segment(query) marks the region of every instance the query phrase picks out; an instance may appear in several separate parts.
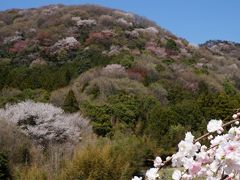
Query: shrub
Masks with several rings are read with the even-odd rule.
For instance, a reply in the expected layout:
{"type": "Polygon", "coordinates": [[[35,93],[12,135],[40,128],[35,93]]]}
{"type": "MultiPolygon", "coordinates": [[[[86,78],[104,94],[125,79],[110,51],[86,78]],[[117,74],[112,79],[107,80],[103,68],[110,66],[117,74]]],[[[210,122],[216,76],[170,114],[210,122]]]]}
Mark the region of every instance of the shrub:
{"type": "Polygon", "coordinates": [[[29,153],[31,146],[30,140],[22,133],[12,124],[3,120],[1,120],[0,123],[0,152],[6,152],[6,154],[8,157],[11,168],[12,170],[12,166],[16,164],[21,164],[28,165],[30,164],[32,159],[29,153]]]}
{"type": "Polygon", "coordinates": [[[106,27],[111,26],[114,24],[114,20],[112,16],[106,15],[102,15],[98,18],[100,19],[98,20],[101,25],[104,26],[108,26],[106,27]]]}
{"type": "Polygon", "coordinates": [[[196,62],[196,59],[192,58],[186,58],[181,61],[186,65],[190,66],[194,64],[196,64],[197,60],[196,62]]]}
{"type": "Polygon", "coordinates": [[[12,53],[21,53],[27,48],[28,44],[28,42],[26,41],[20,41],[16,42],[13,46],[13,47],[10,48],[9,51],[12,53]]]}
{"type": "Polygon", "coordinates": [[[118,78],[125,77],[126,75],[126,71],[124,67],[118,64],[111,64],[109,65],[108,65],[104,68],[102,70],[102,74],[108,77],[113,77],[118,78]]]}
{"type": "Polygon", "coordinates": [[[166,70],[166,68],[161,64],[157,64],[156,66],[156,70],[160,73],[166,70]]]}
{"type": "Polygon", "coordinates": [[[104,45],[105,47],[109,47],[111,44],[111,40],[114,35],[114,33],[110,31],[103,31],[99,32],[94,32],[90,33],[88,39],[86,40],[86,44],[96,43],[100,43],[104,45]]]}
{"type": "Polygon", "coordinates": [[[19,180],[47,180],[48,178],[47,172],[42,168],[40,167],[35,166],[37,165],[33,165],[29,167],[25,167],[18,170],[16,170],[15,174],[15,178],[19,180]]]}
{"type": "Polygon", "coordinates": [[[101,66],[106,66],[104,65],[110,64],[109,63],[111,59],[107,58],[109,57],[103,55],[102,52],[104,49],[103,45],[101,44],[99,45],[93,44],[92,43],[89,47],[84,50],[79,52],[76,57],[75,60],[82,62],[80,63],[85,66],[87,70],[92,67],[101,66]]]}
{"type": "Polygon", "coordinates": [[[168,98],[167,100],[168,93],[161,85],[157,83],[154,83],[149,86],[149,87],[153,94],[162,104],[167,104],[168,102],[168,98]]]}
{"type": "Polygon", "coordinates": [[[180,50],[177,44],[174,40],[170,39],[167,39],[166,44],[165,46],[168,53],[168,54],[173,55],[174,55],[180,51],[180,50]]]}
{"type": "Polygon", "coordinates": [[[132,56],[126,55],[122,57],[121,58],[119,63],[126,68],[129,68],[133,65],[134,61],[134,57],[132,56]]]}
{"type": "Polygon", "coordinates": [[[111,146],[107,144],[102,147],[98,147],[90,146],[81,151],[77,152],[72,161],[72,162],[69,163],[59,179],[65,180],[66,179],[72,180],[77,179],[87,179],[91,180],[92,179],[99,180],[103,179],[105,180],[120,179],[124,179],[123,176],[127,170],[128,166],[129,168],[129,163],[123,158],[119,155],[115,155],[114,157],[111,151],[111,146]]]}
{"type": "Polygon", "coordinates": [[[151,63],[141,60],[142,61],[137,61],[136,64],[133,65],[132,68],[129,69],[129,73],[130,77],[134,75],[136,76],[137,74],[143,79],[138,79],[143,81],[144,85],[148,85],[158,80],[158,73],[155,68],[155,64],[151,63]]]}
{"type": "Polygon", "coordinates": [[[225,81],[224,84],[223,83],[225,93],[229,95],[235,95],[237,93],[236,89],[229,81],[225,81]]]}
{"type": "Polygon", "coordinates": [[[41,102],[48,102],[49,100],[50,96],[49,92],[43,89],[34,89],[36,90],[28,89],[24,89],[22,92],[23,99],[30,99],[34,101],[41,102]]]}
{"type": "Polygon", "coordinates": [[[118,133],[116,136],[112,137],[112,140],[104,139],[99,139],[95,145],[90,145],[85,148],[77,150],[77,152],[71,161],[67,163],[60,176],[58,179],[63,180],[67,179],[71,180],[76,179],[87,179],[91,180],[94,179],[98,180],[102,179],[106,180],[117,179],[121,180],[130,179],[133,174],[141,174],[140,169],[146,166],[147,157],[153,157],[158,151],[154,143],[149,140],[150,139],[137,137],[133,135],[129,135],[127,138],[125,134],[118,133]]]}
{"type": "Polygon", "coordinates": [[[83,105],[83,109],[86,115],[89,116],[92,121],[93,128],[95,132],[99,135],[104,136],[113,134],[113,129],[116,125],[120,124],[124,125],[124,128],[129,130],[135,132],[137,128],[137,124],[140,122],[144,123],[148,116],[148,113],[153,106],[157,103],[155,99],[150,97],[146,98],[142,98],[141,96],[132,95],[128,94],[119,94],[115,95],[109,96],[107,100],[107,104],[103,105],[95,105],[87,103],[83,105]]]}
{"type": "Polygon", "coordinates": [[[8,163],[8,160],[6,154],[5,154],[1,152],[0,155],[0,179],[5,180],[9,179],[10,177],[10,171],[8,163]]]}
{"type": "Polygon", "coordinates": [[[67,112],[71,113],[76,112],[79,110],[79,106],[73,91],[71,90],[70,90],[64,101],[63,108],[64,111],[67,112]]]}
{"type": "Polygon", "coordinates": [[[79,97],[84,95],[83,92],[89,97],[93,99],[97,98],[102,99],[106,99],[107,97],[108,96],[116,94],[119,92],[123,92],[137,94],[147,94],[147,88],[143,86],[143,84],[127,78],[112,78],[106,77],[101,75],[99,70],[93,70],[86,73],[78,79],[75,82],[74,86],[76,86],[77,90],[78,90],[76,95],[79,97]]]}
{"type": "Polygon", "coordinates": [[[165,64],[170,65],[174,63],[175,61],[172,59],[164,59],[162,62],[165,64]]]}

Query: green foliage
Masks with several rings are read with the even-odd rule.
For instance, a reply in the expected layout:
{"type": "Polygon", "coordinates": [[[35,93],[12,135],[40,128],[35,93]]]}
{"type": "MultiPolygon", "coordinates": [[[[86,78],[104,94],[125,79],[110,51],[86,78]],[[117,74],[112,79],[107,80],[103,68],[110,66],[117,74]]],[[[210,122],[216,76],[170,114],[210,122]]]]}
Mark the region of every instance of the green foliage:
{"type": "Polygon", "coordinates": [[[162,137],[169,129],[169,128],[171,125],[175,125],[179,122],[178,121],[177,113],[173,111],[169,108],[165,108],[160,106],[161,105],[156,105],[150,112],[148,121],[147,126],[145,130],[145,133],[150,136],[150,137],[159,141],[162,137]]]}
{"type": "Polygon", "coordinates": [[[215,94],[207,94],[203,95],[198,98],[198,102],[203,113],[203,115],[207,120],[214,119],[224,119],[230,115],[233,114],[234,111],[240,107],[239,95],[231,96],[226,95],[228,94],[222,93],[217,93],[215,94]]]}
{"type": "MultiPolygon", "coordinates": [[[[104,49],[105,48],[100,45],[98,45],[92,44],[94,45],[90,45],[87,50],[83,50],[78,52],[75,58],[75,61],[87,61],[87,64],[85,64],[85,67],[88,63],[90,66],[91,67],[102,66],[107,65],[110,61],[109,57],[103,55],[102,52],[104,49]]],[[[83,64],[85,63],[83,62],[82,62],[83,64]]]]}
{"type": "Polygon", "coordinates": [[[166,48],[174,51],[179,51],[179,48],[174,40],[170,39],[167,39],[166,46],[166,48]]]}
{"type": "Polygon", "coordinates": [[[163,154],[168,155],[168,153],[175,151],[175,148],[179,139],[177,138],[180,136],[182,137],[187,130],[188,129],[192,131],[196,134],[202,134],[207,130],[205,130],[207,123],[210,119],[225,119],[227,116],[229,119],[229,114],[233,114],[234,110],[240,107],[239,95],[230,96],[226,94],[222,93],[214,94],[208,93],[186,99],[176,99],[175,103],[171,103],[168,107],[164,106],[157,105],[150,111],[148,120],[144,130],[145,134],[149,136],[160,144],[163,150],[163,154]],[[176,139],[176,141],[173,140],[176,139]]]}
{"type": "Polygon", "coordinates": [[[162,136],[160,140],[161,148],[161,155],[163,156],[167,156],[172,154],[176,152],[177,148],[176,148],[179,142],[183,139],[184,139],[186,131],[187,131],[186,127],[183,126],[179,124],[177,125],[172,125],[170,126],[168,131],[163,135],[162,136]]]}
{"type": "Polygon", "coordinates": [[[119,179],[123,179],[124,175],[128,169],[129,165],[128,161],[127,161],[119,155],[113,155],[112,153],[112,149],[111,145],[106,144],[106,145],[98,147],[90,146],[78,152],[75,156],[72,162],[69,163],[66,168],[58,179],[63,180],[67,179],[69,180],[73,180],[77,179],[82,180],[99,180],[103,179],[106,180],[119,179]]]}
{"type": "Polygon", "coordinates": [[[135,49],[144,50],[146,41],[148,41],[146,39],[139,37],[136,39],[132,39],[128,40],[128,47],[131,49],[135,49]]]}
{"type": "Polygon", "coordinates": [[[196,59],[192,58],[185,58],[182,60],[183,64],[190,66],[196,63],[197,62],[196,59]]]}
{"type": "Polygon", "coordinates": [[[208,69],[205,67],[201,68],[195,68],[194,70],[195,74],[200,75],[205,74],[209,74],[208,69]]]}
{"type": "Polygon", "coordinates": [[[21,89],[35,89],[42,88],[48,90],[53,90],[67,85],[71,79],[77,75],[78,74],[77,70],[78,70],[77,64],[71,63],[73,64],[67,64],[60,66],[38,66],[31,68],[24,66],[16,66],[4,65],[0,65],[1,78],[0,79],[0,87],[2,88],[6,86],[9,86],[21,89]]]}
{"type": "Polygon", "coordinates": [[[145,86],[147,86],[155,82],[159,79],[158,73],[153,72],[149,72],[144,78],[144,82],[143,82],[145,86]]]}
{"type": "Polygon", "coordinates": [[[107,139],[100,139],[95,145],[91,145],[83,149],[78,151],[75,155],[72,161],[68,162],[60,175],[61,176],[57,178],[61,180],[70,179],[82,179],[97,180],[104,179],[108,180],[116,179],[123,180],[132,178],[133,174],[141,174],[141,169],[147,165],[145,163],[148,157],[154,157],[158,152],[155,144],[149,141],[149,139],[136,137],[137,136],[130,136],[126,137],[126,135],[120,133],[112,137],[111,142],[107,139]]]}
{"type": "Polygon", "coordinates": [[[168,94],[167,98],[170,102],[170,103],[174,104],[185,99],[193,98],[194,94],[193,93],[186,90],[179,84],[177,82],[176,84],[166,83],[164,87],[164,88],[168,90],[168,94]]]}
{"type": "Polygon", "coordinates": [[[2,92],[2,94],[0,97],[0,107],[4,107],[7,103],[15,103],[26,100],[26,99],[30,99],[34,101],[41,102],[48,102],[49,100],[50,95],[48,91],[41,89],[33,89],[35,90],[29,89],[25,89],[22,91],[21,91],[17,89],[5,88],[1,90],[3,91],[7,91],[7,93],[2,92]]]}
{"type": "Polygon", "coordinates": [[[43,89],[34,89],[36,90],[29,89],[25,89],[21,92],[23,93],[19,96],[23,98],[20,99],[29,99],[39,102],[48,102],[50,97],[50,96],[49,92],[43,89]]]}
{"type": "Polygon", "coordinates": [[[223,85],[225,93],[229,95],[235,95],[237,92],[236,88],[228,81],[225,81],[223,85]]]}
{"type": "Polygon", "coordinates": [[[71,113],[76,112],[79,110],[79,106],[73,91],[71,90],[70,90],[64,101],[63,108],[64,111],[67,112],[71,113]]]}
{"type": "Polygon", "coordinates": [[[117,62],[116,63],[120,64],[126,68],[129,68],[133,65],[134,61],[134,57],[129,55],[123,55],[119,57],[118,56],[117,60],[113,60],[117,62]]]}
{"type": "Polygon", "coordinates": [[[128,177],[125,178],[128,179],[131,177],[133,173],[136,174],[141,174],[143,168],[147,166],[152,165],[152,162],[149,162],[149,158],[154,158],[156,155],[161,153],[160,149],[157,148],[157,144],[149,138],[145,137],[141,137],[133,135],[128,135],[127,137],[125,133],[121,133],[117,132],[116,133],[113,138],[112,136],[111,143],[112,141],[113,150],[112,150],[114,155],[121,155],[121,157],[128,161],[131,166],[128,167],[128,177]]]}
{"type": "Polygon", "coordinates": [[[166,70],[166,68],[161,64],[157,64],[156,66],[156,70],[160,73],[166,70]]]}
{"type": "Polygon", "coordinates": [[[5,180],[6,180],[10,178],[10,171],[8,163],[8,159],[6,154],[2,152],[0,152],[0,179],[5,180]]]}
{"type": "Polygon", "coordinates": [[[175,61],[172,59],[166,59],[162,60],[163,63],[167,65],[170,65],[174,63],[175,61]]]}
{"type": "Polygon", "coordinates": [[[93,129],[95,133],[102,136],[106,136],[107,134],[111,132],[112,126],[110,119],[111,119],[111,109],[106,105],[100,106],[96,106],[92,105],[89,103],[84,103],[82,104],[84,111],[84,112],[87,116],[91,118],[92,122],[93,129]]]}
{"type": "Polygon", "coordinates": [[[114,95],[109,97],[108,99],[108,103],[104,105],[100,106],[95,106],[91,104],[87,103],[83,106],[84,111],[92,120],[93,129],[98,135],[105,136],[111,132],[112,132],[112,127],[120,123],[126,125],[126,128],[132,129],[134,131],[138,121],[145,121],[147,116],[148,112],[155,103],[156,105],[156,100],[155,100],[151,98],[144,98],[134,95],[120,94],[118,95],[114,95]]]}
{"type": "Polygon", "coordinates": [[[201,122],[206,120],[202,113],[200,105],[194,100],[184,100],[174,105],[171,109],[176,113],[177,113],[177,123],[178,123],[185,127],[191,127],[191,130],[196,131],[201,127],[199,126],[203,123],[201,122]]]}
{"type": "Polygon", "coordinates": [[[18,170],[16,170],[15,175],[15,177],[14,178],[18,180],[47,180],[48,178],[47,172],[41,167],[38,167],[33,165],[31,166],[27,166],[22,168],[18,170]]]}

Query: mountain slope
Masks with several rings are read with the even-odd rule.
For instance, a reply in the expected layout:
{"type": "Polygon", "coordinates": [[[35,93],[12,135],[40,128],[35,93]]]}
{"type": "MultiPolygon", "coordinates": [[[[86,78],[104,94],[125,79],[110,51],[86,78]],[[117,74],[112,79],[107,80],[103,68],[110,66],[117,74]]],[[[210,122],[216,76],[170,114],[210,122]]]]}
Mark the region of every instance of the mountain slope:
{"type": "Polygon", "coordinates": [[[210,41],[198,46],[193,46],[185,40],[176,36],[160,27],[153,22],[137,15],[117,10],[92,5],[76,6],[50,5],[46,7],[22,10],[16,9],[0,12],[0,71],[1,75],[0,82],[1,94],[0,103],[2,107],[7,103],[29,99],[42,102],[50,102],[58,106],[63,106],[70,90],[73,90],[76,100],[84,114],[92,119],[95,132],[105,135],[110,132],[117,122],[122,120],[132,128],[137,126],[139,116],[144,116],[142,112],[135,109],[132,104],[143,103],[144,96],[166,107],[186,99],[199,97],[203,93],[215,93],[224,92],[229,95],[235,95],[240,89],[239,55],[240,51],[239,44],[225,41],[210,41]],[[114,98],[124,101],[124,106],[128,106],[133,112],[128,112],[119,105],[114,98]],[[99,114],[91,114],[95,111],[99,113],[99,108],[103,111],[109,112],[107,116],[100,120],[99,114]],[[117,118],[112,114],[117,109],[117,118]],[[112,107],[113,103],[118,107],[112,107]],[[118,114],[120,108],[122,114],[118,114]]]}
{"type": "MultiPolygon", "coordinates": [[[[207,122],[211,119],[223,119],[227,121],[231,119],[230,115],[240,107],[240,64],[239,60],[240,48],[238,43],[217,40],[207,42],[198,46],[193,46],[184,39],[177,37],[168,31],[160,27],[153,22],[134,14],[117,10],[92,5],[76,6],[53,5],[44,7],[24,10],[16,9],[0,12],[0,144],[0,152],[7,152],[11,171],[0,172],[14,179],[84,179],[130,179],[136,175],[142,176],[142,170],[152,166],[152,159],[157,155],[168,156],[175,152],[178,142],[183,139],[186,131],[191,131],[196,136],[204,133],[207,122]]],[[[5,160],[0,162],[0,167],[6,167],[7,159],[5,154],[0,153],[0,158],[5,160]]]]}

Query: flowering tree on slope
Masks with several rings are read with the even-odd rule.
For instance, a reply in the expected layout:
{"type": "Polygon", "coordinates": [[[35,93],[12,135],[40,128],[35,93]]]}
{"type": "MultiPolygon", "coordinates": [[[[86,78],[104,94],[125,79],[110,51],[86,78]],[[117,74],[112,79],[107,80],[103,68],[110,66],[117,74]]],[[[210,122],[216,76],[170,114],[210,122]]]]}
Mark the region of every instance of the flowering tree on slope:
{"type": "MultiPolygon", "coordinates": [[[[209,180],[240,180],[240,131],[239,122],[240,112],[232,116],[233,120],[230,121],[224,124],[222,120],[212,120],[208,123],[207,127],[208,133],[196,139],[190,132],[186,132],[185,139],[178,144],[178,152],[171,156],[167,157],[165,161],[162,161],[161,157],[157,157],[154,161],[154,168],[149,169],[146,173],[146,180],[155,180],[160,178],[159,173],[162,167],[171,162],[173,167],[184,169],[181,171],[176,169],[172,175],[172,180],[182,180],[186,179],[189,180],[197,178],[203,178],[209,180]],[[204,138],[208,138],[209,142],[209,146],[203,145],[199,142],[204,138]],[[230,129],[226,130],[227,127],[230,127],[230,129]]],[[[132,180],[140,180],[143,178],[134,176],[132,180]]]]}
{"type": "Polygon", "coordinates": [[[84,134],[91,134],[92,130],[88,120],[82,117],[82,115],[78,112],[70,114],[71,113],[65,113],[61,108],[53,106],[52,104],[35,102],[28,100],[26,101],[20,102],[16,104],[9,104],[4,108],[0,109],[0,119],[2,119],[17,125],[21,130],[24,133],[28,135],[34,139],[39,142],[51,141],[52,142],[69,142],[67,141],[79,142],[84,134]]]}

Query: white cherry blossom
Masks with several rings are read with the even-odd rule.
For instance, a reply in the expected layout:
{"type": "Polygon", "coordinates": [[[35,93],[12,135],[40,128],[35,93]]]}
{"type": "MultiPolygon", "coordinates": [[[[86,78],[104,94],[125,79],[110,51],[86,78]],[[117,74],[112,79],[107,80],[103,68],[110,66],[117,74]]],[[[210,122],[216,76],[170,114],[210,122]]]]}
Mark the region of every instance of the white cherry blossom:
{"type": "Polygon", "coordinates": [[[208,123],[207,128],[208,132],[214,132],[222,129],[222,120],[212,120],[208,123]]]}
{"type": "MultiPolygon", "coordinates": [[[[182,169],[176,169],[172,175],[172,180],[191,180],[199,177],[203,179],[210,180],[218,180],[222,179],[235,180],[240,180],[240,127],[238,127],[238,117],[240,117],[240,113],[236,113],[237,116],[232,116],[233,120],[225,124],[220,120],[212,120],[208,123],[207,127],[208,133],[201,137],[200,140],[194,141],[197,139],[190,133],[192,132],[187,132],[184,140],[180,141],[178,145],[178,151],[170,157],[170,156],[166,158],[166,162],[171,161],[173,167],[182,169]],[[201,145],[199,141],[205,137],[209,140],[209,146],[201,145]],[[227,129],[224,129],[229,131],[224,131],[223,127],[227,129]]],[[[159,176],[159,172],[165,163],[160,157],[156,157],[154,163],[154,167],[147,171],[146,176],[147,180],[156,180],[159,176]]]]}

